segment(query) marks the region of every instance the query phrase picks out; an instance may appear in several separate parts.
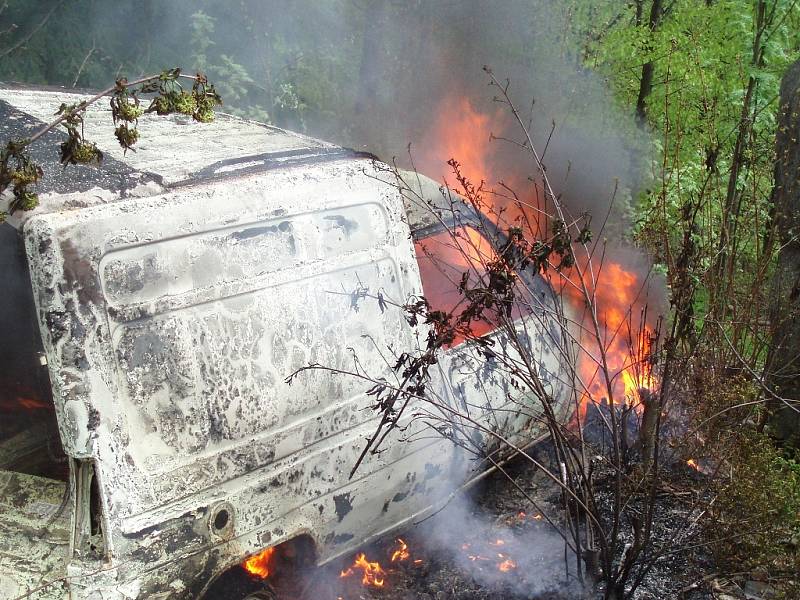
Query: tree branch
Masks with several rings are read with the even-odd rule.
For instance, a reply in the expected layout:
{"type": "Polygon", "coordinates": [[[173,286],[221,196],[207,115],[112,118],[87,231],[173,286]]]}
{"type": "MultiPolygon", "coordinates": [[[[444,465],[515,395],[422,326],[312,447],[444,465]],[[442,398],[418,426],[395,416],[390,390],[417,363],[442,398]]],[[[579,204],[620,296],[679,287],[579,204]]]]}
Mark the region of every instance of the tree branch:
{"type": "Polygon", "coordinates": [[[55,11],[63,4],[65,0],[59,0],[59,2],[53,6],[39,23],[25,36],[19,41],[6,50],[1,52],[0,53],[0,59],[4,58],[18,50],[30,41],[34,35],[45,26],[55,11]]]}

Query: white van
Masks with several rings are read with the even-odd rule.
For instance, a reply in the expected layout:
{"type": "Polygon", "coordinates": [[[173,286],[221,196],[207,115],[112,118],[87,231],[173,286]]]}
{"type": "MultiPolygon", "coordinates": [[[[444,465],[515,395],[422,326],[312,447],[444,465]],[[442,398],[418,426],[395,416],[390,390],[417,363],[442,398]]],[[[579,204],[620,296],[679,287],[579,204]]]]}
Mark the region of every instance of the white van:
{"type": "MultiPolygon", "coordinates": [[[[392,435],[378,455],[369,455],[351,479],[349,473],[377,422],[365,380],[311,369],[287,385],[286,376],[311,363],[350,371],[357,356],[360,369],[376,377],[392,375],[389,354],[417,348],[420,341],[400,310],[375,299],[376,294],[399,303],[440,286],[420,249],[441,234],[442,223],[404,205],[403,195],[383,164],[371,157],[269,126],[220,115],[214,123],[199,125],[179,117],[143,117],[138,151],[124,154],[115,141],[108,108],[99,102],[86,114],[86,134],[107,155],[100,168],[58,166],[59,133],[50,133],[31,152],[44,167],[39,209],[12,215],[0,228],[0,266],[4,288],[0,310],[0,599],[35,598],[82,600],[200,598],[248,557],[275,546],[292,543],[319,565],[418,519],[446,500],[454,488],[477,477],[487,465],[436,435],[413,435],[421,420],[392,435]]],[[[479,419],[507,401],[507,385],[464,343],[442,355],[436,382],[438,395],[479,419]]],[[[60,104],[81,101],[83,95],[0,86],[0,141],[22,137],[49,119],[60,104]]],[[[567,413],[567,372],[558,320],[540,317],[528,330],[543,374],[567,413]]],[[[486,425],[523,442],[542,434],[530,411],[514,408],[486,425]]],[[[534,278],[544,308],[554,305],[553,293],[542,279],[534,278]]],[[[436,184],[424,183],[422,192],[437,194],[436,184]]]]}

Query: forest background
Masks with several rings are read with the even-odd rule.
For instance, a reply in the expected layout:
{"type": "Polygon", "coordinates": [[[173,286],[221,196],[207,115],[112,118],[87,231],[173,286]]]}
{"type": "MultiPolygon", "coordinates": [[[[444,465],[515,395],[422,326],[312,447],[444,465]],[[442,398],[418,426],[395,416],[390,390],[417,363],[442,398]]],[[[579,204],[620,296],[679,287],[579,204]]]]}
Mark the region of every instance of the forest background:
{"type": "MultiPolygon", "coordinates": [[[[269,0],[0,0],[0,81],[99,89],[124,76],[132,78],[174,66],[209,74],[225,101],[224,111],[302,132],[408,165],[416,152],[434,179],[447,175],[446,159],[457,158],[469,172],[471,156],[448,155],[448,140],[464,109],[493,120],[497,113],[482,65],[509,79],[514,97],[530,110],[534,142],[549,146],[548,167],[576,212],[589,211],[599,220],[610,210],[614,217],[604,232],[614,244],[642,249],[667,282],[672,351],[683,363],[675,389],[697,426],[696,438],[708,454],[724,455],[731,474],[718,480],[720,499],[710,517],[721,541],[715,547],[719,561],[733,569],[765,568],[774,573],[797,572],[800,537],[800,467],[791,448],[800,431],[798,413],[784,401],[800,398],[800,387],[797,327],[797,294],[781,283],[780,273],[798,273],[797,222],[800,199],[789,200],[775,180],[784,155],[797,155],[797,116],[786,112],[787,100],[800,94],[800,39],[800,6],[797,0],[505,0],[499,3],[476,0],[319,0],[312,2],[269,0]],[[425,159],[435,145],[441,163],[425,159]]],[[[518,157],[498,148],[486,168],[499,179],[521,168],[518,157]]]]}

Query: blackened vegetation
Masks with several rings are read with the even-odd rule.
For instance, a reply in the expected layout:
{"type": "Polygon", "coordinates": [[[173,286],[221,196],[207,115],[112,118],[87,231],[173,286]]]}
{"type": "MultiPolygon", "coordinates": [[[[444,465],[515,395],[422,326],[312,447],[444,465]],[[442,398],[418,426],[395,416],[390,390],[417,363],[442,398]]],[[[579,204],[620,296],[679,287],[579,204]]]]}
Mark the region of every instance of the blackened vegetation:
{"type": "MultiPolygon", "coordinates": [[[[543,514],[557,512],[563,501],[561,490],[528,460],[515,460],[485,480],[474,502],[453,502],[430,519],[319,568],[277,569],[269,582],[278,598],[301,600],[335,600],[339,598],[371,600],[590,600],[597,597],[592,591],[563,572],[563,548],[543,514]],[[386,572],[385,585],[380,588],[364,586],[359,577],[341,578],[339,574],[351,565],[355,556],[362,551],[369,561],[378,561],[386,572]],[[410,556],[406,561],[391,561],[398,537],[406,542],[410,556]],[[498,551],[513,561],[514,567],[504,572],[498,569],[498,551]],[[528,511],[532,498],[543,512],[528,511]]],[[[648,599],[712,600],[719,597],[721,581],[706,574],[714,572],[715,566],[707,548],[699,544],[672,553],[658,560],[651,575],[641,588],[639,598],[648,599]]],[[[708,500],[709,490],[702,491],[703,476],[688,468],[677,464],[665,472],[659,492],[663,509],[653,523],[654,534],[661,543],[676,540],[699,495],[705,493],[708,500]]],[[[225,585],[207,600],[224,600],[233,596],[233,592],[264,584],[260,579],[230,576],[225,585]]],[[[604,470],[596,475],[602,490],[598,495],[600,511],[609,516],[613,506],[613,473],[604,470]]],[[[549,468],[558,468],[556,455],[551,444],[546,442],[528,451],[533,459],[549,468]]]]}

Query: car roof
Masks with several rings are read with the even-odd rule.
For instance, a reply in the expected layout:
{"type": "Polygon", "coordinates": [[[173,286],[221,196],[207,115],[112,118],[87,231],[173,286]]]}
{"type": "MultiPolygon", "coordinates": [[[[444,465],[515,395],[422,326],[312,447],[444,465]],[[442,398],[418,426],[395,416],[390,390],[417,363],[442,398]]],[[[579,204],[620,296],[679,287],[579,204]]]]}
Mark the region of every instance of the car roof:
{"type": "MultiPolygon", "coordinates": [[[[347,158],[376,158],[370,154],[354,151],[305,135],[219,112],[212,123],[198,123],[186,115],[143,115],[138,122],[140,137],[135,149],[125,152],[116,141],[108,98],[102,99],[88,108],[84,116],[86,140],[96,143],[105,156],[100,166],[74,165],[64,168],[59,162],[59,147],[67,134],[60,128],[51,131],[29,148],[30,155],[45,171],[34,189],[40,196],[40,208],[26,213],[16,213],[8,222],[17,227],[29,216],[113,201],[132,196],[152,196],[174,187],[199,183],[206,180],[245,174],[266,169],[347,158]]],[[[94,96],[93,92],[0,83],[0,142],[28,137],[53,119],[61,104],[74,104],[94,96]]],[[[443,223],[474,219],[474,214],[460,196],[424,175],[411,171],[396,171],[386,164],[386,169],[401,191],[410,228],[418,236],[440,229],[443,223]]]]}
{"type": "Polygon", "coordinates": [[[394,171],[397,181],[397,185],[401,192],[409,225],[415,239],[420,239],[441,231],[448,227],[459,226],[483,221],[473,208],[465,200],[461,195],[452,189],[416,171],[398,169],[394,171]]]}
{"type": "MultiPolygon", "coordinates": [[[[77,165],[64,169],[59,163],[59,146],[66,137],[64,130],[57,127],[30,147],[30,155],[44,168],[44,175],[34,188],[43,200],[39,213],[80,207],[92,202],[91,196],[105,202],[128,196],[147,196],[159,193],[165,188],[195,183],[212,178],[241,175],[250,171],[290,165],[300,162],[314,162],[369,156],[304,135],[222,113],[212,123],[198,123],[184,115],[143,115],[138,122],[140,137],[134,151],[125,152],[116,141],[108,98],[102,99],[87,109],[84,117],[86,140],[96,143],[105,156],[100,167],[77,165]]],[[[91,97],[90,93],[54,88],[38,88],[0,83],[0,141],[27,138],[54,118],[61,103],[73,104],[91,97]]]]}

